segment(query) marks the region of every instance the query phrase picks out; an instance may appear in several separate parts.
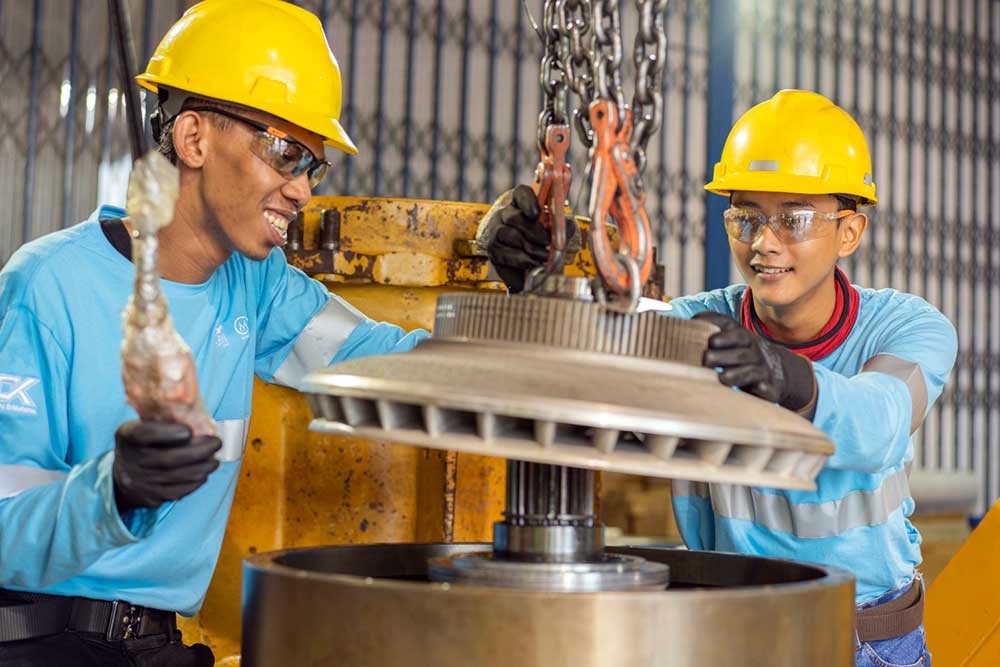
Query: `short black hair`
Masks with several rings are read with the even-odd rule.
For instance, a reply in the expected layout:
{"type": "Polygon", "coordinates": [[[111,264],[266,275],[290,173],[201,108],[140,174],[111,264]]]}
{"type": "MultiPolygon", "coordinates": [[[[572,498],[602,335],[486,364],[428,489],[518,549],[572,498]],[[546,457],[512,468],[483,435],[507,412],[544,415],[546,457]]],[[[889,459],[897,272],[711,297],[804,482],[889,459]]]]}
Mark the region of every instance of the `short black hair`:
{"type": "Polygon", "coordinates": [[[857,197],[852,195],[836,194],[834,196],[838,203],[838,211],[844,211],[846,210],[857,211],[859,205],[859,201],[857,197]]]}
{"type": "MultiPolygon", "coordinates": [[[[162,154],[173,164],[177,164],[177,156],[172,135],[176,117],[185,110],[194,107],[217,107],[224,110],[236,112],[242,111],[239,107],[211,99],[193,96],[185,99],[179,112],[164,122],[161,126],[157,149],[162,154]]],[[[209,119],[219,130],[225,130],[235,121],[220,114],[210,114],[209,119]]],[[[157,113],[163,113],[162,105],[157,113]]]]}
{"type": "MultiPolygon", "coordinates": [[[[847,210],[856,211],[860,205],[858,197],[853,195],[839,194],[833,194],[832,196],[838,201],[838,211],[843,211],[847,210]]],[[[730,205],[732,205],[733,194],[730,192],[729,199],[730,205]]]]}

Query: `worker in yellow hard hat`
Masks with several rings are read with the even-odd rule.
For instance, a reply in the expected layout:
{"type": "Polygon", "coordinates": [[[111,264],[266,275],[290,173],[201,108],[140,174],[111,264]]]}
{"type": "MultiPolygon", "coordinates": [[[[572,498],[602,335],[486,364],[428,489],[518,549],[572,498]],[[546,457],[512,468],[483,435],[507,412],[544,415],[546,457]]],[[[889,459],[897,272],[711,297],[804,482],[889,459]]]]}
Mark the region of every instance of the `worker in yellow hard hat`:
{"type": "Polygon", "coordinates": [[[323,147],[358,152],[341,125],[341,75],[317,17],[283,0],[207,0],[191,7],[164,37],[137,82],[157,95],[154,129],[161,150],[179,169],[179,192],[172,223],[159,233],[161,284],[178,332],[193,351],[204,405],[217,424],[218,436],[197,436],[180,424],[138,420],[126,401],[121,379],[121,314],[134,287],[128,212],[104,205],[85,222],[22,246],[0,273],[0,545],[0,664],[62,666],[170,665],[176,667],[212,666],[214,659],[208,646],[185,646],[175,625],[175,612],[191,616],[202,604],[219,552],[239,472],[249,420],[253,377],[296,388],[307,372],[353,356],[409,349],[426,334],[372,321],[322,285],[287,265],[282,249],[288,228],[328,169],[323,147]]]}
{"type": "MultiPolygon", "coordinates": [[[[810,420],[833,440],[836,450],[818,477],[816,491],[791,491],[674,481],[673,503],[678,526],[689,547],[813,561],[849,569],[857,579],[857,665],[930,665],[921,617],[923,588],[916,569],[921,561],[919,534],[908,519],[915,506],[906,480],[913,453],[911,437],[941,392],[956,359],[957,339],[953,325],[923,298],[889,289],[875,290],[851,284],[837,264],[860,246],[869,221],[862,209],[877,204],[870,154],[862,130],[850,115],[819,93],[785,89],[747,111],[734,125],[706,190],[731,200],[722,220],[707,222],[726,226],[732,257],[746,283],[670,301],[673,315],[707,320],[721,329],[709,339],[703,365],[718,370],[720,381],[781,405],[810,420]]],[[[504,222],[488,252],[502,272],[519,274],[539,264],[540,251],[528,232],[537,214],[537,202],[514,198],[498,218],[504,222]]]]}

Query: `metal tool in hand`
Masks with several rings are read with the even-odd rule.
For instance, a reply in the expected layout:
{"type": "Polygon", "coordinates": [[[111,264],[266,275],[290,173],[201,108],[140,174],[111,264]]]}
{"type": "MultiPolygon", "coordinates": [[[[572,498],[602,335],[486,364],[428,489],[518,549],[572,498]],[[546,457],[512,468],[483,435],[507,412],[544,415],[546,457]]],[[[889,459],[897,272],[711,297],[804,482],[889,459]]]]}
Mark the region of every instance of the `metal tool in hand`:
{"type": "Polygon", "coordinates": [[[132,254],[136,269],[135,288],[125,312],[124,338],[121,346],[122,374],[126,397],[141,419],[173,421],[187,425],[195,435],[215,435],[216,427],[201,398],[195,362],[190,349],[175,328],[161,289],[158,256],[158,232],[172,221],[179,190],[179,176],[176,167],[156,151],[151,151],[134,163],[128,186],[127,205],[133,229],[132,254]]]}

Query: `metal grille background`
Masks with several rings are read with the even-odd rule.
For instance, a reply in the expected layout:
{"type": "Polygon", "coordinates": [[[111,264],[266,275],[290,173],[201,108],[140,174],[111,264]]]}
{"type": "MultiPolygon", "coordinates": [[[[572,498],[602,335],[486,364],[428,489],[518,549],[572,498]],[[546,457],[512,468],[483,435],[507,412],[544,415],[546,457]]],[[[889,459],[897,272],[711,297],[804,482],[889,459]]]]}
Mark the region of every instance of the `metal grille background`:
{"type": "Polygon", "coordinates": [[[976,471],[983,482],[981,502],[1000,497],[1000,397],[1000,190],[998,121],[1000,117],[1000,4],[994,0],[886,0],[855,2],[761,0],[739,4],[739,31],[736,46],[737,82],[735,115],[781,88],[807,88],[833,98],[859,121],[870,143],[880,204],[870,212],[869,230],[860,249],[843,267],[853,282],[877,288],[892,287],[924,296],[947,315],[959,332],[960,347],[955,373],[918,436],[917,462],[925,468],[976,471]]]}
{"type": "MultiPolygon", "coordinates": [[[[954,378],[918,438],[918,462],[926,468],[975,470],[983,480],[982,500],[1000,498],[1000,184],[998,147],[1000,19],[997,0],[682,0],[668,4],[664,127],[651,143],[646,179],[660,260],[667,265],[667,294],[684,294],[717,284],[705,259],[725,256],[725,244],[706,237],[706,144],[747,108],[784,87],[804,87],[824,93],[855,114],[872,144],[881,205],[873,212],[866,242],[845,267],[853,281],[875,287],[892,286],[925,296],[950,317],[959,329],[961,350],[954,378]]],[[[542,46],[516,0],[298,0],[321,18],[346,79],[344,123],[363,153],[355,159],[332,156],[336,167],[320,193],[369,194],[488,202],[513,183],[529,180],[536,159],[535,124],[540,102],[537,76],[542,46]]],[[[130,161],[116,61],[111,51],[105,0],[0,0],[0,192],[9,212],[0,219],[0,266],[22,242],[77,222],[101,203],[122,203],[130,161]]],[[[192,0],[129,0],[138,59],[143,65],[160,38],[192,0]]],[[[571,201],[583,211],[584,151],[576,141],[571,201]]],[[[623,28],[628,52],[636,24],[633,3],[623,2],[623,28]]],[[[541,0],[528,0],[536,21],[541,19],[541,0]]]]}

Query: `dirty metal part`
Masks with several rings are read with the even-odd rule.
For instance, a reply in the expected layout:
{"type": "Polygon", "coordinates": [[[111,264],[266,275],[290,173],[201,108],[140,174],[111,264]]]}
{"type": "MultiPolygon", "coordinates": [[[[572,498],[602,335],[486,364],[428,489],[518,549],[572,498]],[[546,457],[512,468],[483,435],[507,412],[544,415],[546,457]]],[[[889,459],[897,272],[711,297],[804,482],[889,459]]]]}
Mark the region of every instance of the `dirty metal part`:
{"type": "Polygon", "coordinates": [[[485,256],[457,254],[454,245],[474,237],[478,223],[488,207],[480,204],[409,199],[361,197],[316,197],[290,225],[285,253],[289,264],[321,279],[338,282],[367,282],[410,286],[465,285],[474,286],[482,282],[499,281],[499,277],[490,270],[485,256]]]}
{"type": "Polygon", "coordinates": [[[216,426],[203,403],[198,384],[197,369],[190,348],[176,331],[161,289],[158,255],[158,232],[172,222],[174,209],[179,193],[179,174],[177,168],[158,152],[152,151],[134,163],[128,186],[128,207],[132,229],[132,255],[136,270],[133,291],[125,312],[124,335],[121,347],[121,373],[127,400],[141,419],[174,421],[189,426],[195,436],[216,434],[216,426]]]}
{"type": "MultiPolygon", "coordinates": [[[[499,277],[489,264],[485,252],[474,240],[479,222],[489,209],[487,204],[425,200],[364,197],[314,197],[288,229],[289,241],[284,250],[289,264],[316,278],[329,282],[369,283],[421,287],[448,285],[478,287],[485,283],[502,288],[499,277]]],[[[567,241],[565,273],[572,276],[592,276],[595,272],[591,254],[583,245],[589,226],[589,219],[577,217],[576,222],[579,231],[567,241]]],[[[656,264],[649,280],[643,287],[643,296],[658,299],[663,297],[664,267],[656,264]]],[[[610,230],[613,244],[617,242],[614,230],[610,230]]]]}
{"type": "Polygon", "coordinates": [[[805,419],[764,400],[721,386],[714,371],[699,366],[709,329],[701,323],[647,313],[633,315],[604,311],[599,305],[530,296],[497,295],[444,297],[439,303],[435,336],[408,353],[345,361],[306,377],[303,385],[316,418],[311,425],[314,430],[389,439],[423,446],[569,466],[704,481],[808,489],[834,447],[826,436],[805,419]]]}
{"type": "Polygon", "coordinates": [[[736,665],[779,667],[851,667],[854,663],[854,586],[850,575],[842,570],[799,562],[698,551],[627,548],[608,549],[611,554],[665,564],[672,570],[670,590],[568,594],[427,582],[428,558],[464,555],[489,549],[487,544],[400,544],[299,549],[251,556],[244,564],[242,660],[244,667],[283,664],[304,666],[379,667],[396,664],[411,667],[487,667],[572,665],[576,667],[716,667],[736,665]]]}

